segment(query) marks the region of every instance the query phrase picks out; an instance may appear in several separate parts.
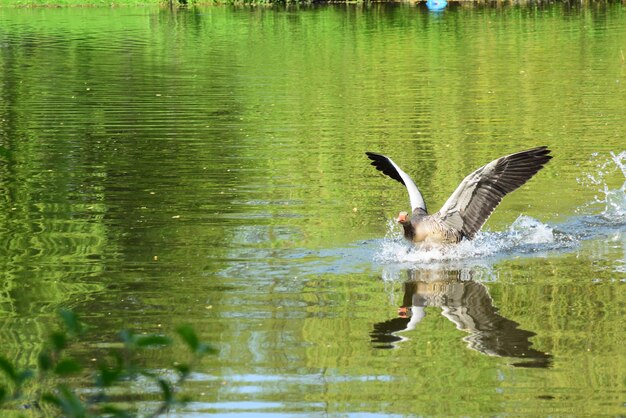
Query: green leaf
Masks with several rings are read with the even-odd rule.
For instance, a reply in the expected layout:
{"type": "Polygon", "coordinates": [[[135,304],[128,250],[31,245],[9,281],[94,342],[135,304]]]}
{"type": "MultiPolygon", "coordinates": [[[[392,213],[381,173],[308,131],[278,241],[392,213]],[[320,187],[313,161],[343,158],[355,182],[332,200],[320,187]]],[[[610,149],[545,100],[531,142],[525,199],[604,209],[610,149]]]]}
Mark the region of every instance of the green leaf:
{"type": "Polygon", "coordinates": [[[55,374],[62,376],[77,373],[81,371],[83,367],[79,363],[72,359],[68,358],[59,361],[54,370],[55,374]]]}
{"type": "Polygon", "coordinates": [[[211,354],[215,354],[219,351],[210,345],[200,342],[195,332],[191,326],[187,325],[181,325],[175,330],[178,334],[183,340],[194,354],[199,355],[211,354]]]}
{"type": "Polygon", "coordinates": [[[86,408],[77,396],[66,386],[60,386],[58,389],[60,393],[59,399],[60,401],[60,408],[64,411],[66,416],[71,417],[86,417],[86,408]]]}
{"type": "Polygon", "coordinates": [[[163,400],[165,403],[170,404],[173,402],[173,392],[171,386],[171,384],[167,381],[165,379],[159,378],[157,381],[161,389],[163,400]]]}
{"type": "Polygon", "coordinates": [[[2,357],[0,357],[0,369],[4,371],[7,376],[15,383],[17,383],[17,375],[16,371],[14,367],[6,358],[2,357]]]}
{"type": "Polygon", "coordinates": [[[43,372],[49,371],[52,367],[53,362],[49,352],[47,351],[43,351],[39,353],[38,358],[38,365],[39,369],[43,372]]]}
{"type": "Polygon", "coordinates": [[[82,334],[83,330],[83,325],[79,320],[77,315],[71,310],[61,309],[59,313],[64,323],[67,330],[74,335],[78,335],[82,334]]]}
{"type": "Polygon", "coordinates": [[[123,373],[122,369],[118,367],[119,368],[112,368],[105,366],[99,366],[99,372],[96,379],[97,386],[102,387],[110,387],[114,383],[120,379],[123,373]]]}
{"type": "Polygon", "coordinates": [[[46,393],[41,396],[42,401],[49,403],[58,407],[61,407],[61,401],[58,396],[55,395],[50,393],[46,393]]]}
{"type": "Polygon", "coordinates": [[[161,335],[152,335],[141,336],[136,339],[135,343],[137,347],[145,348],[149,347],[166,346],[171,345],[172,341],[169,337],[161,335]]]}
{"type": "Polygon", "coordinates": [[[6,400],[8,393],[7,389],[3,386],[0,385],[0,404],[4,402],[6,400]]]}
{"type": "Polygon", "coordinates": [[[190,366],[187,364],[178,364],[174,366],[176,370],[180,373],[183,378],[185,378],[190,374],[191,370],[190,366]]]}
{"type": "Polygon", "coordinates": [[[192,352],[196,352],[199,346],[199,340],[194,330],[191,326],[187,325],[182,325],[178,327],[175,330],[192,352]]]}
{"type": "Polygon", "coordinates": [[[60,331],[55,331],[57,332],[53,332],[50,336],[50,341],[55,351],[60,351],[64,349],[67,345],[67,338],[66,334],[60,331]]]}

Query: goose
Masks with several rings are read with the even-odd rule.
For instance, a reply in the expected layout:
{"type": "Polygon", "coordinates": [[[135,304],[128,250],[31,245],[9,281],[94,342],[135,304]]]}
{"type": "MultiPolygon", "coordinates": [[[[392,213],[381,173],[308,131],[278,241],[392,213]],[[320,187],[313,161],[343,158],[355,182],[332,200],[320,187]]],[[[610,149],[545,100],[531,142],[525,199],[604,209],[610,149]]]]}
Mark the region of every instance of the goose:
{"type": "Polygon", "coordinates": [[[366,152],[367,157],[372,160],[371,165],[389,177],[401,183],[407,188],[412,212],[410,218],[408,212],[400,212],[396,220],[403,227],[405,239],[417,244],[437,245],[458,243],[463,239],[473,239],[505,195],[519,188],[538,172],[552,157],[547,146],[541,146],[501,157],[475,170],[464,179],[438,212],[429,215],[423,197],[413,180],[395,163],[387,156],[371,152],[366,152]]]}

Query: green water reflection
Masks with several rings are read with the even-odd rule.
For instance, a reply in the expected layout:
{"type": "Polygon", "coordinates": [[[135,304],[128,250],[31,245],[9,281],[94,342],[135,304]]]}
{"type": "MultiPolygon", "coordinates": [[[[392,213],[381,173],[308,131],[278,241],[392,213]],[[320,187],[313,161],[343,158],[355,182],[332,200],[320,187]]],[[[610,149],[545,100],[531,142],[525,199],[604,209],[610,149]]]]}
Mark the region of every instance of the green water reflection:
{"type": "MultiPolygon", "coordinates": [[[[121,326],[154,333],[189,321],[221,354],[204,364],[190,387],[194,400],[183,412],[355,415],[359,413],[410,415],[619,415],[624,413],[624,231],[623,174],[611,155],[623,152],[626,123],[625,8],[620,3],[582,7],[476,7],[455,5],[437,15],[418,5],[358,5],[299,8],[213,8],[172,11],[147,9],[0,10],[0,337],[4,353],[22,365],[31,364],[58,307],[74,307],[93,328],[78,350],[90,360],[121,326]],[[398,264],[379,255],[392,240],[387,221],[409,205],[404,189],[369,167],[364,151],[386,152],[412,174],[432,209],[440,207],[466,173],[500,155],[537,145],[549,145],[555,157],[529,184],[505,199],[485,227],[494,236],[507,230],[522,213],[555,230],[556,244],[531,243],[451,265],[398,264]],[[405,320],[397,315],[409,288],[422,282],[422,318],[402,333],[383,325],[405,320]],[[605,203],[608,192],[616,205],[605,203]]],[[[175,355],[156,353],[146,362],[170,362],[175,355]]]]}

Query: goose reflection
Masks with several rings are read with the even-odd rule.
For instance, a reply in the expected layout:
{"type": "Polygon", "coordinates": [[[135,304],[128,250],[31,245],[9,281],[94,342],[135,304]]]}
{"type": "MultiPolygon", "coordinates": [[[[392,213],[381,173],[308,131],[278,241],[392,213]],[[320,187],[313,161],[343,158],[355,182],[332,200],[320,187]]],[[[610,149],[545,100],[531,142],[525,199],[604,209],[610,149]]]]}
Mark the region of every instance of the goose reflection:
{"type": "Polygon", "coordinates": [[[438,307],[442,309],[442,315],[455,324],[457,328],[470,334],[464,339],[469,348],[488,355],[525,359],[513,365],[523,367],[550,367],[551,355],[532,348],[532,344],[529,340],[535,333],[520,328],[518,323],[500,315],[485,285],[470,279],[466,271],[462,281],[461,270],[408,270],[409,279],[403,284],[404,291],[403,302],[399,310],[398,317],[375,324],[370,338],[377,348],[393,348],[406,339],[411,331],[415,329],[425,316],[425,307],[438,307]]]}

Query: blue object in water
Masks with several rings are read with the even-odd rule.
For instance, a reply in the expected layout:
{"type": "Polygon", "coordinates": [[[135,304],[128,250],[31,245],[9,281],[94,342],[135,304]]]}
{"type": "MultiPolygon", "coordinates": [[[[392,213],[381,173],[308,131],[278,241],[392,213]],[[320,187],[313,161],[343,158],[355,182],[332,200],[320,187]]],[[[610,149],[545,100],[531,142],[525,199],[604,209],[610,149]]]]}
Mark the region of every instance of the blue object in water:
{"type": "Polygon", "coordinates": [[[439,11],[444,9],[447,5],[447,1],[445,0],[427,0],[426,4],[430,11],[439,11]]]}

